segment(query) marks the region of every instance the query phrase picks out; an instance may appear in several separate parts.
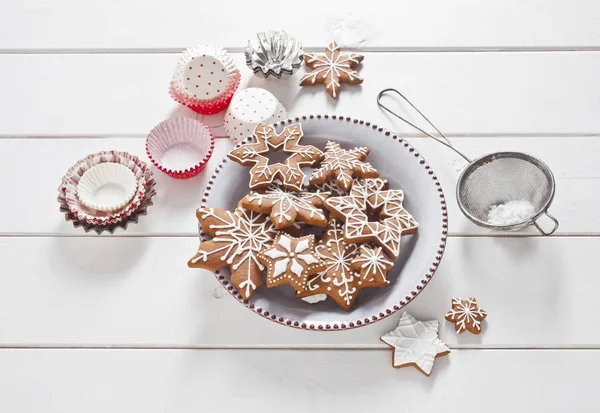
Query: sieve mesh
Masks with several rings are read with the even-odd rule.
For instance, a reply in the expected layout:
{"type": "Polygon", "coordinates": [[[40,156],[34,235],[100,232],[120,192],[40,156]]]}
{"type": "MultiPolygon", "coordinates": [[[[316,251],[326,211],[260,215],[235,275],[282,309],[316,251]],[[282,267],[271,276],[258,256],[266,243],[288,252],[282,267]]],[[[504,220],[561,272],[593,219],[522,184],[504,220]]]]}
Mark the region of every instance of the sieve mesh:
{"type": "Polygon", "coordinates": [[[460,179],[457,192],[459,203],[465,211],[478,220],[487,221],[488,213],[493,205],[503,204],[515,200],[525,200],[531,202],[534,206],[536,213],[532,218],[545,210],[553,195],[553,180],[545,166],[536,159],[521,153],[508,152],[488,155],[474,162],[467,167],[460,179]]]}

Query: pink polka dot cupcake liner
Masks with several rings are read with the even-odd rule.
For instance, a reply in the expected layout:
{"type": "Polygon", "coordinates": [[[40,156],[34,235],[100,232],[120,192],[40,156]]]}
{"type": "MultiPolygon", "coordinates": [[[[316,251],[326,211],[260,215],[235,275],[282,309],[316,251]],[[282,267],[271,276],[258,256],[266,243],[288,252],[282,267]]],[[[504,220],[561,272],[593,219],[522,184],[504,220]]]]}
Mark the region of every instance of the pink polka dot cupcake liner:
{"type": "Polygon", "coordinates": [[[138,158],[125,152],[111,151],[103,151],[83,158],[70,168],[64,176],[58,189],[59,194],[57,199],[60,205],[59,210],[65,214],[65,219],[72,222],[75,227],[81,227],[87,232],[93,231],[99,234],[106,231],[112,233],[118,228],[126,229],[129,224],[138,222],[139,216],[146,215],[148,207],[153,204],[152,198],[156,193],[154,188],[155,182],[151,169],[142,161],[138,158]],[[78,194],[79,183],[84,175],[91,169],[99,165],[112,163],[124,166],[132,172],[136,181],[136,189],[134,194],[126,204],[114,211],[103,211],[92,208],[82,202],[78,194]]]}
{"type": "Polygon", "coordinates": [[[163,121],[153,128],[146,139],[146,152],[151,162],[161,171],[172,177],[179,179],[187,179],[199,174],[205,167],[214,152],[215,140],[209,128],[204,124],[194,119],[181,117],[177,117],[163,121]]]}
{"type": "Polygon", "coordinates": [[[236,67],[231,56],[227,53],[225,49],[210,45],[198,45],[183,52],[178,61],[170,85],[169,92],[172,98],[178,102],[201,114],[214,114],[226,109],[239,85],[241,78],[240,72],[236,67]]]}
{"type": "Polygon", "coordinates": [[[263,123],[270,124],[287,118],[287,112],[285,108],[278,100],[275,96],[265,89],[257,88],[248,88],[243,90],[238,91],[234,96],[224,118],[224,128],[230,139],[237,142],[251,135],[257,123],[263,123]]]}

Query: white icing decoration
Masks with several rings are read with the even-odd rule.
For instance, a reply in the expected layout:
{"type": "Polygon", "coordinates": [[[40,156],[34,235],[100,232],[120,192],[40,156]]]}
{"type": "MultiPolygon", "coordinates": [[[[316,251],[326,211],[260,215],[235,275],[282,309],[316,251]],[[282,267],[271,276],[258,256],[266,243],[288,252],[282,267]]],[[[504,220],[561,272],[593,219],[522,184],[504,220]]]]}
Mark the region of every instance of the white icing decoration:
{"type": "MultiPolygon", "coordinates": [[[[247,208],[252,208],[252,204],[256,203],[259,207],[263,205],[267,202],[271,209],[271,219],[280,224],[286,221],[288,225],[296,219],[296,215],[305,211],[308,213],[308,218],[312,220],[316,218],[321,222],[326,223],[327,219],[322,209],[315,205],[321,206],[330,194],[327,192],[319,192],[315,193],[307,192],[297,192],[288,190],[273,183],[268,186],[264,193],[252,193],[246,196],[245,200],[250,204],[247,208]]],[[[302,215],[297,218],[302,221],[302,215]]]]}
{"type": "Polygon", "coordinates": [[[361,247],[360,254],[352,261],[353,265],[358,264],[363,271],[361,271],[361,276],[363,280],[370,281],[378,280],[389,284],[389,282],[386,277],[387,271],[392,268],[393,262],[387,259],[383,253],[381,247],[374,248],[361,247]]]}
{"type": "Polygon", "coordinates": [[[294,252],[299,253],[303,252],[307,249],[309,248],[309,240],[307,239],[301,239],[297,244],[294,252]]]}
{"type": "Polygon", "coordinates": [[[247,264],[247,271],[244,275],[244,280],[237,285],[240,290],[244,292],[245,296],[249,297],[257,287],[251,279],[252,275],[251,269],[254,265],[261,270],[265,269],[255,255],[271,244],[277,232],[273,225],[264,214],[257,213],[239,208],[233,212],[227,211],[225,220],[216,214],[214,208],[200,208],[202,221],[212,217],[220,223],[211,225],[211,229],[215,231],[215,235],[211,240],[217,244],[224,245],[211,251],[204,251],[202,242],[197,254],[191,261],[196,264],[201,259],[204,263],[212,256],[219,256],[221,261],[232,267],[232,281],[236,271],[242,266],[247,264]]]}
{"type": "Polygon", "coordinates": [[[284,259],[276,261],[275,262],[274,266],[273,277],[277,277],[286,272],[287,270],[288,264],[290,260],[288,258],[284,258],[284,259]]]}
{"type": "Polygon", "coordinates": [[[340,188],[347,191],[352,186],[353,178],[357,173],[375,176],[379,175],[378,171],[368,163],[363,161],[367,156],[370,150],[366,147],[359,147],[349,150],[342,149],[338,142],[328,141],[325,147],[324,158],[319,168],[315,170],[309,180],[311,184],[314,184],[332,179],[331,177],[335,177],[336,181],[340,188]]]}
{"type": "Polygon", "coordinates": [[[250,171],[251,177],[250,188],[252,189],[273,183],[276,177],[281,178],[281,183],[283,187],[297,191],[301,190],[305,175],[300,168],[310,166],[322,158],[322,152],[314,146],[308,145],[299,145],[303,133],[300,123],[287,126],[279,136],[273,127],[259,122],[252,135],[257,143],[249,143],[236,148],[229,152],[228,157],[242,165],[254,165],[250,171]],[[283,146],[283,152],[291,155],[282,163],[269,164],[269,159],[263,155],[272,150],[277,150],[283,146]]]}
{"type": "Polygon", "coordinates": [[[316,257],[311,254],[300,254],[296,256],[298,257],[297,258],[303,261],[307,264],[309,265],[314,264],[319,262],[319,261],[316,257]]]}
{"type": "Polygon", "coordinates": [[[284,277],[290,278],[293,284],[303,289],[304,284],[308,275],[307,271],[312,265],[320,262],[316,256],[309,252],[311,242],[309,236],[295,239],[295,244],[291,237],[282,233],[274,246],[263,253],[263,257],[271,258],[270,268],[272,266],[273,270],[268,273],[269,280],[272,278],[272,282],[277,282],[284,277]],[[295,276],[291,278],[290,272],[295,276]]]}
{"type": "Polygon", "coordinates": [[[286,257],[289,255],[285,252],[274,249],[271,249],[266,251],[262,254],[270,258],[274,259],[283,258],[281,257],[286,257]]]}
{"type": "Polygon", "coordinates": [[[307,79],[311,84],[315,84],[318,80],[323,79],[327,90],[331,89],[331,94],[335,99],[337,96],[337,92],[340,87],[340,74],[346,74],[351,81],[358,80],[363,81],[358,72],[351,68],[361,62],[363,57],[359,54],[353,53],[335,56],[335,52],[341,48],[334,42],[327,46],[326,53],[323,55],[309,53],[304,57],[309,60],[305,60],[306,64],[314,70],[304,75],[300,81],[301,86],[307,79]]]}
{"type": "Polygon", "coordinates": [[[481,321],[487,316],[487,312],[477,306],[476,298],[469,298],[465,300],[454,297],[452,300],[452,308],[445,316],[448,320],[456,323],[456,333],[459,334],[468,329],[467,326],[475,328],[478,332],[481,331],[481,321]],[[466,300],[466,304],[462,302],[466,300]]]}
{"type": "Polygon", "coordinates": [[[402,206],[403,192],[399,190],[382,190],[385,181],[381,179],[368,179],[364,181],[355,181],[352,186],[351,194],[347,196],[329,198],[325,204],[328,209],[336,211],[345,217],[345,236],[348,241],[368,240],[376,243],[384,249],[386,254],[395,259],[400,255],[400,241],[402,233],[418,227],[418,223],[414,219],[402,206]],[[367,214],[369,210],[369,204],[381,209],[379,213],[380,222],[369,222],[367,214]],[[375,201],[368,200],[374,196],[375,201]]]}
{"type": "Polygon", "coordinates": [[[427,321],[423,322],[419,321],[406,312],[404,312],[401,317],[397,328],[381,337],[381,340],[393,348],[393,367],[401,367],[415,364],[420,371],[430,376],[436,356],[448,354],[450,351],[449,347],[438,337],[438,329],[439,325],[438,321],[427,321]]]}
{"type": "Polygon", "coordinates": [[[347,305],[351,304],[353,295],[356,293],[356,288],[352,284],[357,276],[351,267],[351,263],[358,253],[358,246],[355,244],[345,244],[343,238],[343,231],[340,220],[331,219],[327,228],[324,238],[315,249],[318,256],[325,264],[325,268],[314,277],[307,282],[307,293],[325,288],[330,295],[335,294],[343,300],[347,305]],[[330,285],[335,286],[337,290],[333,291],[330,285]]]}
{"type": "Polygon", "coordinates": [[[286,251],[291,252],[291,239],[286,235],[282,234],[279,239],[278,242],[278,244],[286,250],[286,251]]]}
{"type": "Polygon", "coordinates": [[[304,270],[304,268],[296,259],[292,259],[291,262],[292,262],[290,268],[291,272],[295,274],[297,277],[301,277],[304,270]]]}

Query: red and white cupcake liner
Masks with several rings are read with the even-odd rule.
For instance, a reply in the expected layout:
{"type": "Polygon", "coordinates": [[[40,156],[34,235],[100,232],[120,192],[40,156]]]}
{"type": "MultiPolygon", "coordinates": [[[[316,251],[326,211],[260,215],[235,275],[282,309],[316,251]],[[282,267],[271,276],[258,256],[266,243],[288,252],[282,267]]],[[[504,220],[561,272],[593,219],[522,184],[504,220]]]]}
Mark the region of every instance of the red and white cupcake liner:
{"type": "Polygon", "coordinates": [[[225,49],[210,45],[204,44],[189,48],[181,55],[175,69],[170,85],[169,92],[172,98],[178,102],[201,114],[214,114],[226,109],[240,83],[241,77],[240,72],[236,67],[232,58],[225,49]]]}
{"type": "Polygon", "coordinates": [[[153,204],[152,198],[156,193],[154,188],[155,182],[151,169],[138,158],[125,152],[105,151],[90,155],[79,161],[71,167],[63,178],[58,190],[59,192],[58,201],[60,205],[60,211],[64,213],[66,221],[72,221],[75,227],[82,227],[86,232],[94,231],[99,234],[105,231],[112,233],[118,228],[126,228],[130,222],[137,222],[140,215],[145,215],[148,207],[153,204]],[[77,185],[82,176],[93,166],[107,162],[119,163],[129,168],[134,174],[138,183],[136,192],[131,201],[117,211],[111,213],[89,209],[77,197],[77,185]]]}
{"type": "Polygon", "coordinates": [[[285,108],[271,92],[261,88],[247,88],[236,93],[233,98],[224,119],[224,128],[229,137],[235,142],[237,142],[251,135],[255,127],[259,123],[271,124],[287,118],[287,112],[285,108]]]}
{"type": "Polygon", "coordinates": [[[177,117],[163,121],[153,128],[146,139],[146,152],[152,163],[161,171],[177,179],[185,179],[193,177],[202,171],[208,162],[214,150],[215,140],[209,128],[204,124],[194,119],[181,117],[177,117]]]}

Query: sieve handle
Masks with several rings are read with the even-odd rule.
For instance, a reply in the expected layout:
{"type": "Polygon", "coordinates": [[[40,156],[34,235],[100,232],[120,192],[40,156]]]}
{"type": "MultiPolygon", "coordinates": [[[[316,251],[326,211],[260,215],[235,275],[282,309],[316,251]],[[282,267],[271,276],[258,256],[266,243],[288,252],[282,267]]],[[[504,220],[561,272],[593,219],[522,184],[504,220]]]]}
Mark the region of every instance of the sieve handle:
{"type": "Polygon", "coordinates": [[[534,222],[535,227],[544,235],[547,236],[551,235],[558,229],[559,225],[559,221],[547,211],[543,213],[554,222],[554,226],[552,230],[550,232],[546,232],[539,226],[537,222],[534,222]]]}
{"type": "Polygon", "coordinates": [[[454,146],[443,132],[442,132],[419,110],[407,97],[397,90],[393,88],[387,88],[380,92],[377,97],[377,103],[379,107],[402,121],[417,130],[429,137],[451,149],[462,157],[471,164],[471,160],[455,147],[454,146]],[[437,137],[418,126],[392,110],[386,106],[381,101],[382,97],[389,92],[392,92],[396,94],[404,100],[441,136],[441,138],[437,137]]]}

